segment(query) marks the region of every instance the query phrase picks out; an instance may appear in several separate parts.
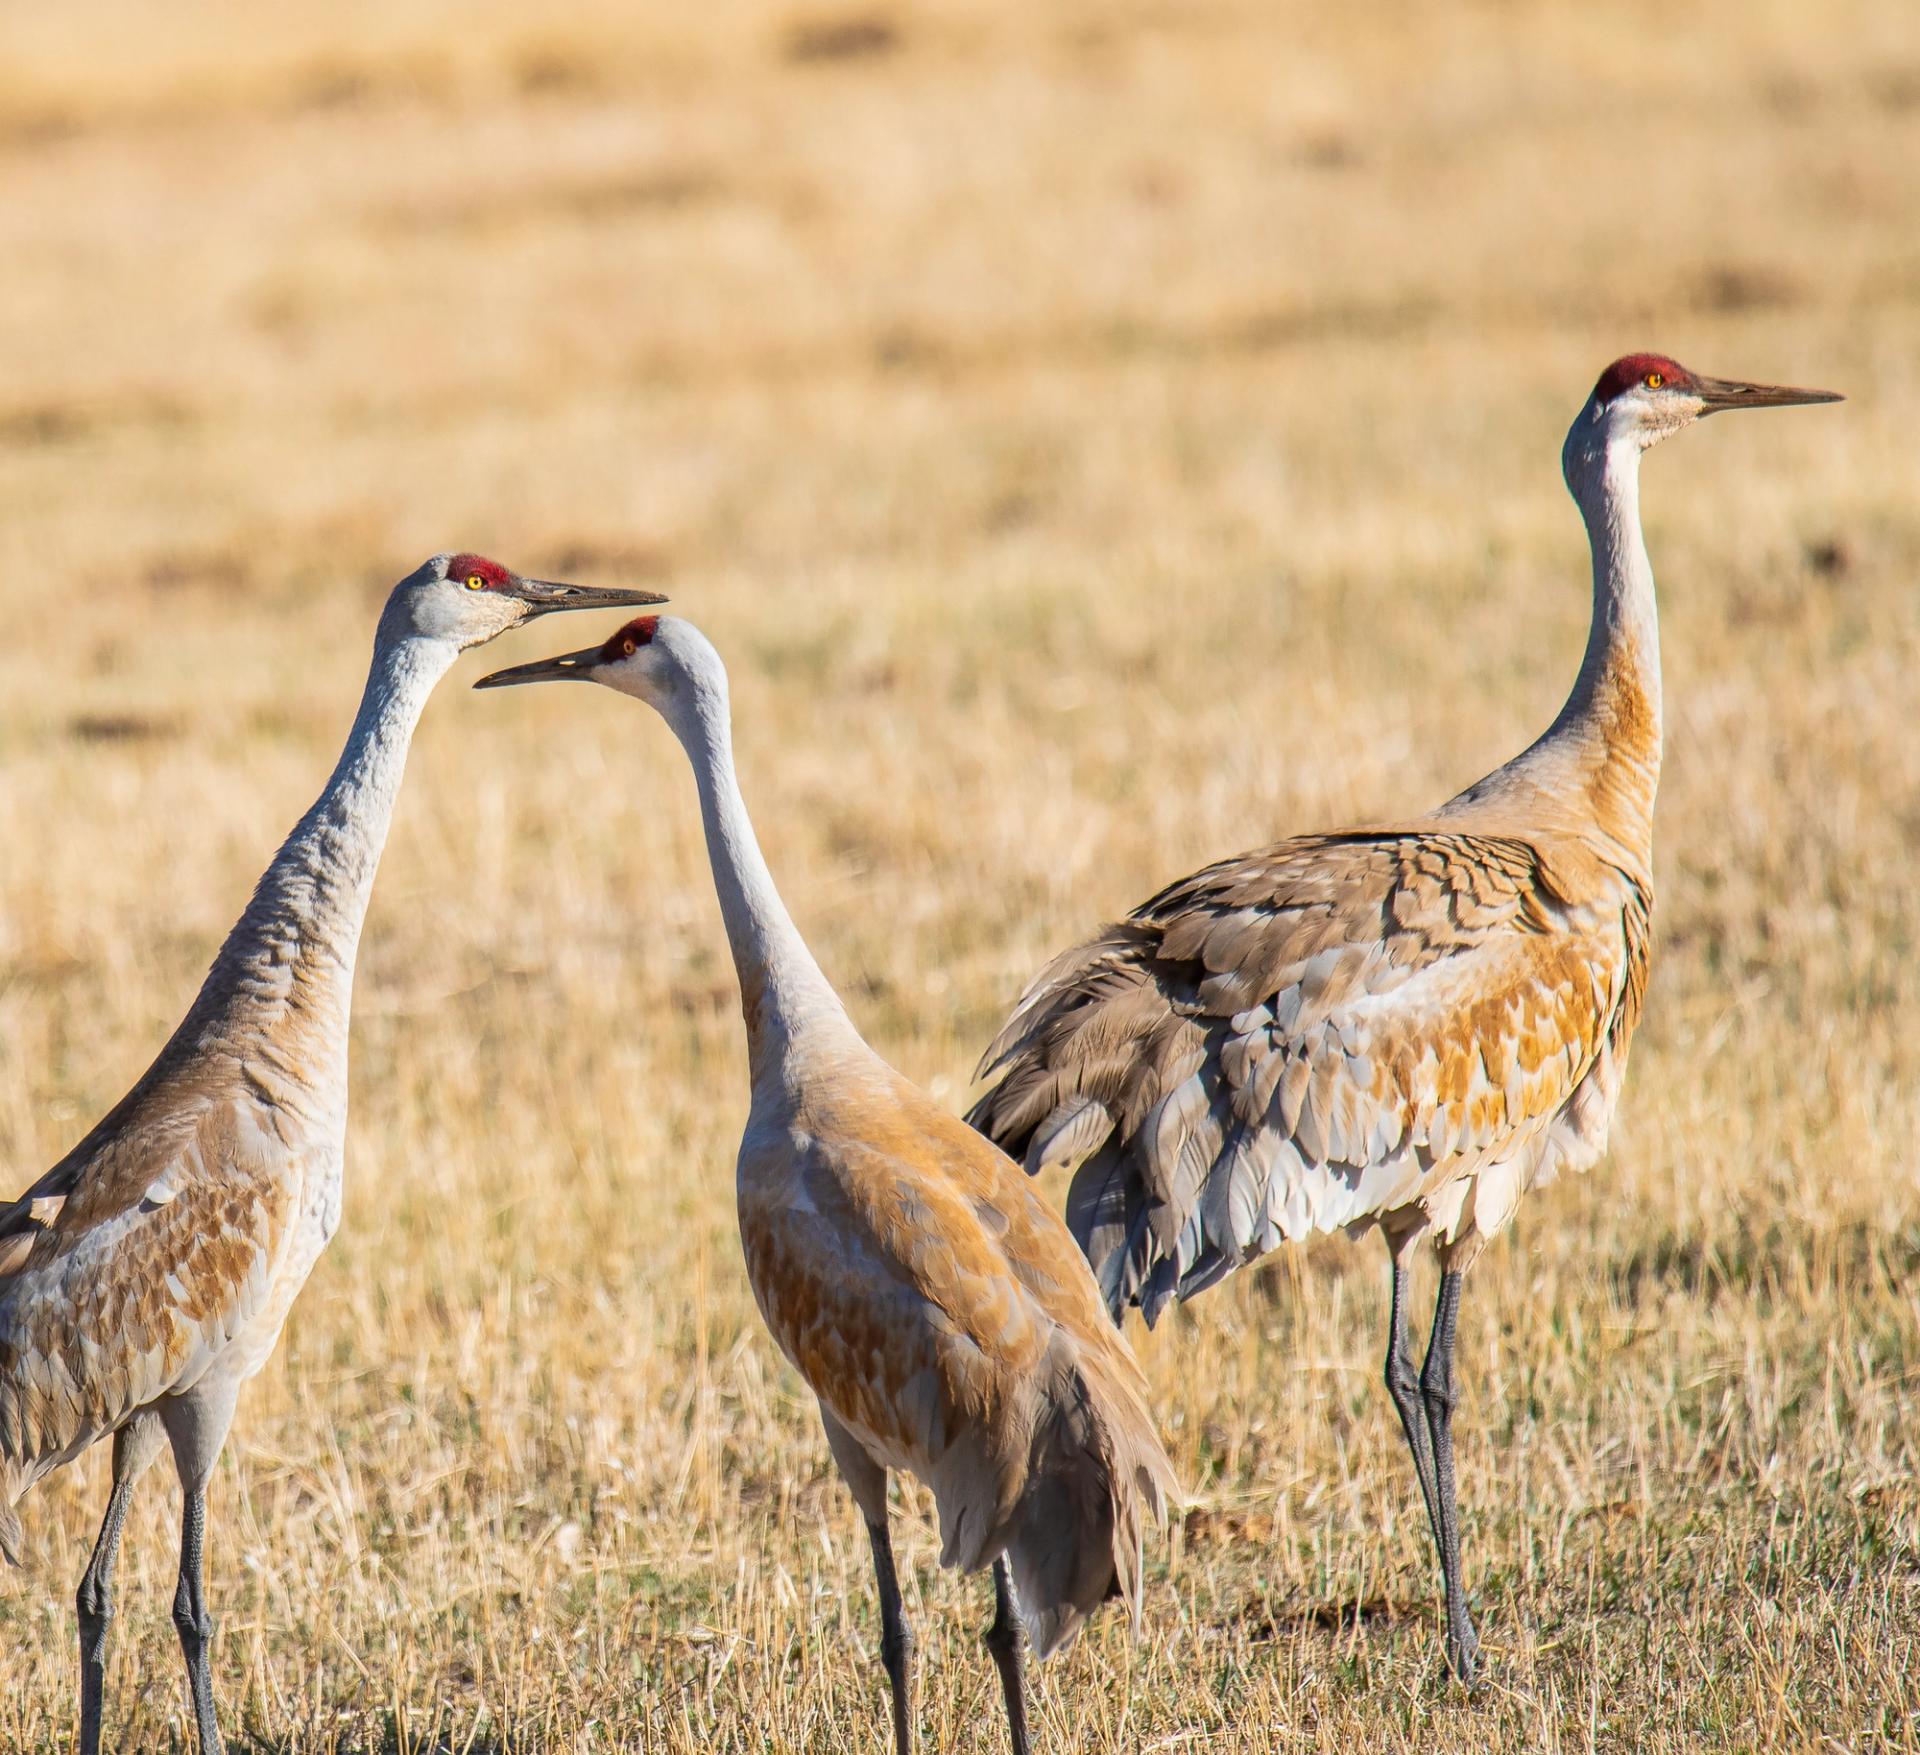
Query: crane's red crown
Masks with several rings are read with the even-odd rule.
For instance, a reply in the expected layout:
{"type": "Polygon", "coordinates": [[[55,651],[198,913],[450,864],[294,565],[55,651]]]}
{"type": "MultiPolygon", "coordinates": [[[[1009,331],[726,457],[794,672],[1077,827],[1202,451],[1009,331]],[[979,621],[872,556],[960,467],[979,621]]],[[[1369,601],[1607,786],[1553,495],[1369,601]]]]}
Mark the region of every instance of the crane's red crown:
{"type": "Polygon", "coordinates": [[[1601,375],[1594,388],[1594,396],[1604,403],[1634,387],[1684,389],[1694,387],[1694,375],[1672,358],[1654,353],[1634,353],[1622,357],[1611,364],[1601,375]]]}
{"type": "Polygon", "coordinates": [[[511,583],[513,576],[509,570],[494,560],[474,553],[464,552],[452,557],[447,564],[446,577],[450,580],[464,585],[470,577],[479,577],[486,581],[484,589],[500,589],[511,583]]]}
{"type": "Polygon", "coordinates": [[[603,647],[601,655],[603,662],[613,663],[632,656],[640,647],[651,643],[656,633],[660,617],[656,615],[644,615],[631,621],[610,637],[603,647]]]}

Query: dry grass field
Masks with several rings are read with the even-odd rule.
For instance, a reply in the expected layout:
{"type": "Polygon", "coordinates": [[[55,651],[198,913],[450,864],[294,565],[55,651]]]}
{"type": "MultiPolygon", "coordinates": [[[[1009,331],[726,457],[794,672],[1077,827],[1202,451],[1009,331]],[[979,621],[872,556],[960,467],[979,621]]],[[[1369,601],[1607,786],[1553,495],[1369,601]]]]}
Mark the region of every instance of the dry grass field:
{"type": "MultiPolygon", "coordinates": [[[[1920,1746],[1920,306],[1920,31],[1911,0],[1265,5],[1256,0],[756,0],[552,11],[488,0],[290,9],[69,0],[0,19],[0,1191],[53,1162],[147,1065],[277,841],[320,786],[352,714],[381,594],[429,551],[470,545],[530,570],[666,588],[731,660],[744,785],[795,913],[877,1047],[957,1108],[980,1046],[1045,954],[1200,861],[1287,831],[1425,808],[1516,750],[1558,707],[1585,634],[1587,549],[1556,469],[1564,425],[1609,357],[1652,344],[1706,371],[1842,388],[1847,406],[1711,423],[1649,459],[1644,500],[1665,613],[1669,722],[1656,977],[1608,1164],[1538,1196],[1470,1280],[1461,1332],[1463,1512],[1490,1687],[1471,1700],[1443,1676],[1432,1552],[1380,1368],[1386,1252],[1328,1240],[1214,1291],[1139,1343],[1193,1506],[1153,1550],[1144,1643],[1113,1616],[1038,1680],[1037,1741],[1049,1751],[1848,1749],[1920,1746]]],[[[361,960],[346,1219],[239,1417],[211,1498],[216,1673],[235,1750],[880,1751],[886,1723],[867,1547],[803,1393],[753,1312],[734,1235],[731,1159],[746,1101],[739,1024],[683,757],[649,714],[585,691],[470,695],[473,676],[592,636],[552,621],[463,663],[423,723],[361,960]]],[[[26,1501],[30,1566],[0,1578],[0,1748],[63,1749],[74,1734],[73,1592],[106,1495],[102,1449],[26,1501]]],[[[147,1478],[123,1563],[107,1727],[122,1748],[190,1746],[170,1602],[178,1499],[165,1467],[147,1478]]],[[[909,1493],[896,1537],[921,1646],[926,1748],[1002,1749],[984,1584],[938,1573],[927,1502],[909,1493]]]]}

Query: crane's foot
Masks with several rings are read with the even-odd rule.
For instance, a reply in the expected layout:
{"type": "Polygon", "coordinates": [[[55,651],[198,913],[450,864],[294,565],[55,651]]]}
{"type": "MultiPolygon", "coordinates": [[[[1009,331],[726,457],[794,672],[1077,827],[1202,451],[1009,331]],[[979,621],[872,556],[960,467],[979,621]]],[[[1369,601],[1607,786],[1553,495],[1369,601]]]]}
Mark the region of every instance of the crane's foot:
{"type": "Polygon", "coordinates": [[[1449,1668],[1455,1678],[1470,1691],[1476,1691],[1480,1685],[1480,1647],[1478,1637],[1470,1619],[1463,1609],[1451,1616],[1447,1639],[1447,1657],[1449,1668]]]}

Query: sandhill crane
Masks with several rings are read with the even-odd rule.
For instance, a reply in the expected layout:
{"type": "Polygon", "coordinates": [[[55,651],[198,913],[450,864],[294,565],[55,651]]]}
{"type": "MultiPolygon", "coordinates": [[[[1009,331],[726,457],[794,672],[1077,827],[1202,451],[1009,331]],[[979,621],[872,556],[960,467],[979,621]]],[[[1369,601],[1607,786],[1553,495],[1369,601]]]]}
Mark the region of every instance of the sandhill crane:
{"type": "Polygon", "coordinates": [[[689,622],[646,615],[600,647],[496,673],[478,687],[570,678],[601,683],[653,705],[682,743],[694,767],[713,875],[741,989],[751,1077],[751,1106],[737,1161],[738,1216],[752,1292],[778,1344],[818,1398],[829,1449],[867,1525],[883,1618],[882,1655],[891,1691],[898,1754],[912,1747],[911,1636],[902,1611],[887,1527],[888,1470],[905,1470],[931,1486],[939,1513],[943,1563],[970,1572],[992,1562],[996,1611],[985,1639],[1001,1678],[1014,1749],[1027,1755],[1020,1620],[1043,1658],[1066,1644],[1112,1587],[1138,1619],[1143,1511],[1159,1517],[1174,1477],[1144,1404],[1144,1382],[1128,1346],[1110,1325],[1075,1241],[1010,1160],[889,1067],[862,1040],[782,903],[755,839],[733,767],[726,673],[715,650],[689,622]]]}
{"type": "Polygon", "coordinates": [[[657,593],[586,588],[526,579],[476,554],[437,555],[393,588],[379,622],[370,676],[346,746],[325,789],[272,860],[182,1023],[138,1083],[68,1155],[0,1213],[0,1550],[19,1564],[22,1532],[14,1504],[35,1481],[111,1433],[113,1482],[103,1526],[79,1588],[82,1755],[97,1751],[113,1566],[134,1482],[165,1441],[170,1444],[184,1495],[181,1554],[175,1608],[202,1755],[220,1750],[207,1648],[212,1629],[201,1582],[206,1489],[242,1384],[269,1356],[291,1304],[339,1219],[346,1114],[349,1005],[358,940],[412,734],[430,691],[462,651],[547,612],[662,601],[657,593]]]}
{"type": "Polygon", "coordinates": [[[1117,1321],[1134,1302],[1151,1325],[1170,1297],[1188,1298],[1281,1243],[1317,1231],[1382,1229],[1393,1268],[1385,1381],[1406,1431],[1444,1575],[1450,1665],[1471,1682],[1478,1648],[1461,1581],[1451,1428],[1454,1344],[1463,1273],[1532,1185],[1601,1157],[1647,977],[1652,902],[1651,827],[1662,744],[1655,589],[1637,512],[1641,452],[1710,412],[1838,400],[1829,393],[1710,380],[1661,355],[1635,354],[1608,366],[1566,436],[1562,468],[1593,545],[1594,614],[1579,678],[1553,725],[1526,751],[1431,814],[1400,824],[1288,839],[1182,879],[1040,972],[983,1059],[979,1077],[999,1077],[968,1119],[1032,1170],[1073,1167],[1067,1211],[1117,1321]],[[1436,1242],[1443,1272],[1425,1365],[1415,1378],[1405,1309],[1409,1260],[1423,1235],[1436,1242]]]}

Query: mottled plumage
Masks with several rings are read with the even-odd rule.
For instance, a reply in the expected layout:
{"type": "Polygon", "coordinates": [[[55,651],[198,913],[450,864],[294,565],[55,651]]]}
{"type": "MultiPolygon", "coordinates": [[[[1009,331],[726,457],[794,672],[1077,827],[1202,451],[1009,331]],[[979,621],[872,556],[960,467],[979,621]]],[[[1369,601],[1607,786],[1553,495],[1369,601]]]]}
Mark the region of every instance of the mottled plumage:
{"type": "Polygon", "coordinates": [[[942,1563],[972,1572],[1004,1552],[1040,1655],[1063,1645],[1115,1586],[1137,1615],[1143,1509],[1157,1516],[1171,1477],[1147,1411],[1141,1372],[1106,1316],[1075,1241],[1012,1162],[865,1049],[848,1024],[834,1040],[765,1064],[738,1162],[739,1217],[750,1282],[774,1338],[834,1418],[879,1467],[907,1471],[931,1486],[941,1522],[942,1563]]]}
{"type": "Polygon", "coordinates": [[[905,1470],[930,1486],[938,1511],[945,1565],[995,1568],[996,1618],[986,1640],[1000,1670],[1016,1751],[1026,1752],[1025,1707],[1014,1599],[1042,1657],[1064,1645],[1108,1595],[1119,1594],[1138,1617],[1143,1523],[1160,1515],[1175,1482],[1146,1407],[1144,1382],[1127,1344],[1110,1324],[1075,1241],[1012,1161],[884,1064],[862,1040],[781,903],[754,836],[733,770],[725,670],[699,631],[670,617],[636,621],[601,648],[501,672],[487,684],[572,679],[600,682],[653,704],[680,739],[694,766],[720,907],[740,979],[752,1079],[751,1104],[736,1167],[739,1220],[750,1284],[775,1340],[819,1400],[829,1447],[868,1524],[883,1615],[882,1651],[892,1689],[896,1748],[904,1755],[912,1742],[911,1635],[903,1617],[888,1535],[887,1471],[905,1470]]]}
{"type": "MultiPolygon", "coordinates": [[[[136,1409],[193,1391],[234,1342],[252,1338],[265,1317],[276,1332],[285,1308],[272,1310],[307,1181],[300,1162],[289,1164],[271,1112],[227,1094],[172,1090],[164,1073],[113,1112],[99,1130],[0,1215],[0,1239],[17,1237],[31,1245],[0,1282],[0,1498],[8,1507],[32,1482],[118,1427],[136,1409]],[[33,1209],[58,1201],[51,1224],[35,1225],[33,1209]]],[[[20,1561],[16,1523],[0,1525],[9,1560],[20,1561]]]]}
{"type": "Polygon", "coordinates": [[[19,1564],[23,1535],[15,1504],[36,1481],[109,1434],[115,1439],[109,1509],[77,1598],[82,1648],[81,1754],[97,1750],[112,1568],[133,1484],[164,1442],[172,1447],[185,1501],[176,1622],[184,1646],[202,1755],[220,1749],[206,1649],[212,1628],[201,1585],[205,1492],[243,1384],[269,1357],[293,1302],[339,1221],[347,1107],[348,1019],[359,936],[417,718],[434,686],[462,651],[548,610],[659,601],[658,593],[595,590],[523,579],[481,556],[437,555],[394,589],[381,619],[363,702],[332,779],[270,863],[181,1025],[130,1093],[64,1158],[0,1213],[0,1553],[19,1564]]]}
{"type": "Polygon", "coordinates": [[[1394,1259],[1387,1378],[1409,1439],[1446,1577],[1451,1663],[1471,1681],[1477,1645],[1460,1585],[1453,1506],[1451,1357],[1461,1275],[1530,1188],[1601,1158],[1645,993],[1651,944],[1653,807],[1661,757],[1661,692],[1655,595],[1638,516],[1639,459],[1644,449],[1708,411],[1833,398],[1702,378],[1659,355],[1630,355],[1607,369],[1568,434],[1562,464],[1593,544],[1594,608],[1585,661],[1556,723],[1528,750],[1435,812],[1407,822],[1283,840],[1183,879],[1041,971],[984,1057],[979,1076],[997,1080],[968,1119],[1029,1169],[1072,1168],[1067,1213],[1117,1321],[1132,1303],[1153,1323],[1170,1298],[1191,1296],[1280,1244],[1318,1231],[1383,1229],[1394,1259]],[[1422,1236],[1438,1243],[1444,1276],[1427,1365],[1416,1382],[1405,1339],[1405,1265],[1422,1236]]]}
{"type": "Polygon", "coordinates": [[[1284,1240],[1401,1218],[1464,1254],[1508,1220],[1522,1191],[1565,1167],[1584,1169],[1599,1156],[1646,982],[1652,895],[1646,860],[1535,829],[1529,836],[1470,804],[1406,826],[1298,838],[1211,867],[1175,885],[1042,972],[989,1052],[985,1071],[1004,1075],[972,1115],[984,1132],[1023,1154],[1028,1169],[1077,1164],[1068,1210],[1115,1312],[1138,1301],[1152,1321],[1171,1294],[1190,1295],[1284,1240]]]}

